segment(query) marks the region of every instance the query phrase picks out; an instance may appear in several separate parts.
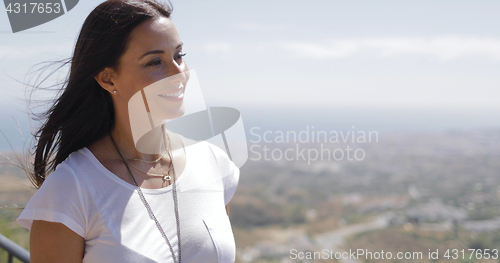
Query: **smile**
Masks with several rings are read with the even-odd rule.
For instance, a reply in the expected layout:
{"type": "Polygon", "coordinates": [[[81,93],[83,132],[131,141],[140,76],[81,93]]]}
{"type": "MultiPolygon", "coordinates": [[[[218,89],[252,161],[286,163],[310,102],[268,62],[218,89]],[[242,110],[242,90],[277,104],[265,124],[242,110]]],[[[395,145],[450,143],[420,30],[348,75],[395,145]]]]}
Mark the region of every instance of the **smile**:
{"type": "Polygon", "coordinates": [[[181,84],[180,88],[181,87],[180,89],[176,89],[176,91],[175,92],[167,93],[163,93],[156,95],[159,97],[165,100],[174,101],[182,101],[184,98],[184,93],[185,89],[181,84]]]}
{"type": "Polygon", "coordinates": [[[179,91],[172,93],[164,94],[160,94],[157,96],[164,97],[179,97],[182,93],[183,95],[183,89],[180,89],[179,91]]]}

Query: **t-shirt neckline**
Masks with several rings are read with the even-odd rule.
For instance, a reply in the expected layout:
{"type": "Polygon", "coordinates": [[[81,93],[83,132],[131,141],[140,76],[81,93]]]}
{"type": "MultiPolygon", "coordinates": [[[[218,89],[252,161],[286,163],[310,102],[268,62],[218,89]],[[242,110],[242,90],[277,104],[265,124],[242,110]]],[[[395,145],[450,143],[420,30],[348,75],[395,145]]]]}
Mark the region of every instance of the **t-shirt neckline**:
{"type": "MultiPolygon", "coordinates": [[[[87,156],[91,162],[97,169],[101,170],[103,174],[112,180],[125,187],[131,190],[137,191],[138,187],[127,182],[123,180],[113,173],[106,168],[95,156],[87,147],[83,147],[82,150],[85,156],[87,156]]],[[[186,159],[185,166],[182,173],[174,183],[175,183],[177,188],[184,179],[188,173],[187,172],[189,167],[188,163],[190,158],[188,156],[188,147],[184,147],[185,151],[186,159]]],[[[154,189],[141,188],[139,187],[142,192],[146,194],[159,194],[171,191],[172,187],[172,183],[166,187],[154,189]]],[[[184,146],[185,144],[183,136],[179,135],[184,146]]]]}

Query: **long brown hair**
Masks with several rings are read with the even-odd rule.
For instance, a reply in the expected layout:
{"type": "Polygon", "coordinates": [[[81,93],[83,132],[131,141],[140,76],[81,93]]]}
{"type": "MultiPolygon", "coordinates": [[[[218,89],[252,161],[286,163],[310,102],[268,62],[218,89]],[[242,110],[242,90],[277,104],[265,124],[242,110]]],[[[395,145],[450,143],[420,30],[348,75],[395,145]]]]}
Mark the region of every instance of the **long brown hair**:
{"type": "Polygon", "coordinates": [[[82,27],[73,53],[69,75],[62,87],[62,93],[53,103],[48,111],[42,114],[42,125],[34,135],[37,141],[34,151],[33,167],[29,171],[29,177],[33,184],[38,188],[42,185],[47,175],[52,171],[73,152],[82,148],[88,146],[107,135],[115,124],[113,103],[110,94],[100,86],[94,78],[97,74],[107,67],[118,69],[120,56],[126,51],[130,31],[146,20],[161,16],[169,18],[172,12],[171,4],[161,3],[154,0],[108,0],[95,8],[86,19],[82,27]]]}

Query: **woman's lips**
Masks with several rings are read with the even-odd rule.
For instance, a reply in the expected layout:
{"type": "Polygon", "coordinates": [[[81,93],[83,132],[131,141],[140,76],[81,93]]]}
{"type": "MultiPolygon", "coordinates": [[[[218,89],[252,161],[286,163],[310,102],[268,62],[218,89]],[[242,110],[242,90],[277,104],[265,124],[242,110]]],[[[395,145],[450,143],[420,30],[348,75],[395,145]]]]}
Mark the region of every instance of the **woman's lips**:
{"type": "Polygon", "coordinates": [[[184,97],[184,88],[182,88],[178,90],[170,93],[163,93],[158,95],[160,98],[172,101],[182,101],[184,97]]]}

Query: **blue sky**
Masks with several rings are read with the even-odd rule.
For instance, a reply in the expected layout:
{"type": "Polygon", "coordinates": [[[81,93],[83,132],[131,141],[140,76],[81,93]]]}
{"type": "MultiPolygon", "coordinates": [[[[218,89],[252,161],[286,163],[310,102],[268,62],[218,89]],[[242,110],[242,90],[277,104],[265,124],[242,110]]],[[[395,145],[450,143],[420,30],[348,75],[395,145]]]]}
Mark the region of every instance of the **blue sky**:
{"type": "MultiPolygon", "coordinates": [[[[286,1],[172,1],[174,7],[173,20],[185,45],[186,60],[190,68],[196,70],[208,105],[217,106],[271,106],[393,108],[479,109],[487,110],[500,109],[500,26],[500,2],[483,0],[471,1],[286,1]]],[[[0,98],[0,107],[4,113],[25,109],[23,86],[11,79],[23,80],[29,68],[38,62],[62,59],[70,56],[79,30],[86,16],[100,1],[84,0],[63,16],[39,26],[16,34],[11,33],[7,14],[0,8],[0,81],[3,94],[0,98]]]]}

